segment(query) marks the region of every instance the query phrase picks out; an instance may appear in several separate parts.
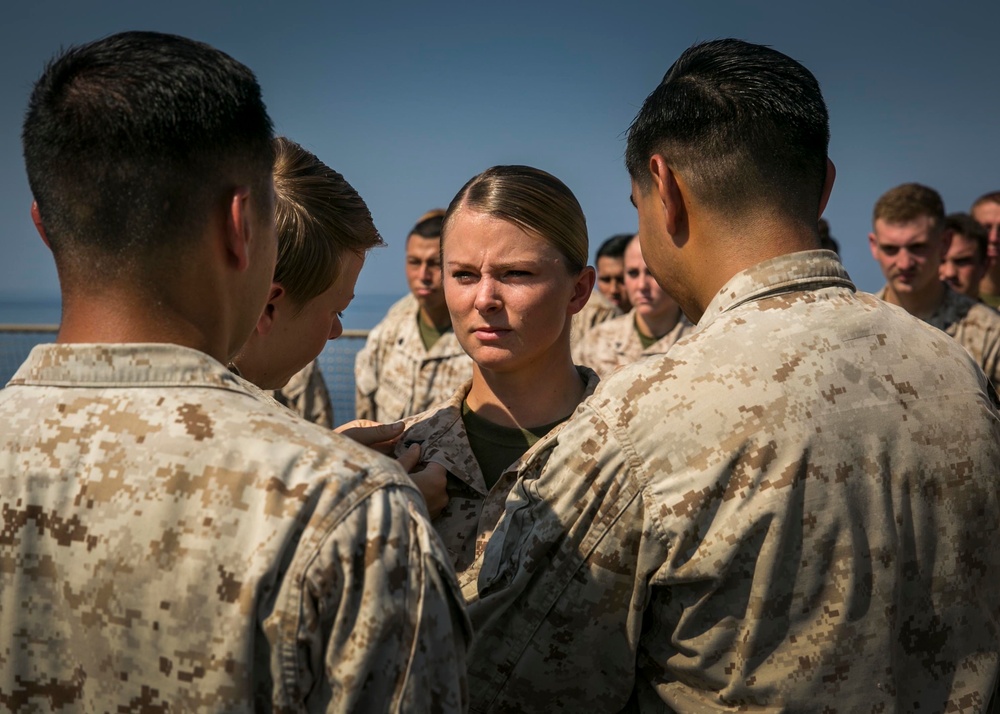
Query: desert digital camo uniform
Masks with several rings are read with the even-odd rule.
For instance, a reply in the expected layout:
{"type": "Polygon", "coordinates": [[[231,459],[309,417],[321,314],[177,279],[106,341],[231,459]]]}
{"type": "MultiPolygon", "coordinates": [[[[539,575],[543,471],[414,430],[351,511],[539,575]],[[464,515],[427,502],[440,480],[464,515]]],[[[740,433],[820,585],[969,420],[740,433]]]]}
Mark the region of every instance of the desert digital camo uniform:
{"type": "MultiPolygon", "coordinates": [[[[973,299],[955,291],[945,284],[945,295],[940,305],[926,322],[950,335],[970,353],[990,379],[995,388],[1000,388],[1000,313],[973,299]]],[[[884,299],[886,288],[877,293],[879,297],[884,299]]]]}
{"type": "Polygon", "coordinates": [[[424,411],[451,396],[454,391],[472,376],[472,362],[459,343],[453,331],[443,334],[429,351],[424,347],[418,324],[418,304],[412,295],[407,295],[392,306],[384,319],[371,330],[365,345],[356,357],[355,368],[356,394],[356,418],[385,422],[392,422],[424,411]]]}
{"type": "Polygon", "coordinates": [[[574,346],[574,362],[587,366],[595,370],[602,379],[607,378],[618,367],[636,362],[643,356],[664,354],[675,343],[694,328],[692,324],[682,315],[673,329],[652,345],[644,350],[635,326],[635,315],[633,310],[628,313],[597,326],[588,334],[586,339],[574,346]]]}
{"type": "Polygon", "coordinates": [[[229,370],[200,352],[171,345],[46,345],[36,347],[0,397],[0,708],[7,711],[360,711],[463,710],[467,627],[449,560],[428,520],[421,496],[394,462],[253,396],[229,370]]]}
{"type": "Polygon", "coordinates": [[[676,343],[667,354],[624,367],[602,383],[558,434],[539,441],[511,490],[504,513],[481,558],[460,579],[477,635],[469,657],[472,711],[658,711],[975,712],[984,708],[998,673],[1000,574],[998,479],[1000,470],[1000,425],[993,393],[977,364],[952,339],[854,287],[832,251],[809,251],[772,258],[734,276],[711,302],[693,334],[676,343]]]}
{"type": "Polygon", "coordinates": [[[309,421],[332,429],[334,424],[334,413],[330,395],[321,370],[315,359],[304,368],[294,375],[283,388],[272,393],[277,401],[309,421]]]}
{"type": "MultiPolygon", "coordinates": [[[[458,572],[464,571],[482,551],[504,509],[504,502],[517,474],[517,467],[531,451],[504,471],[492,489],[488,489],[480,467],[471,449],[462,416],[462,405],[471,388],[471,379],[455,393],[450,400],[427,412],[405,420],[406,430],[397,445],[397,455],[401,455],[411,443],[420,443],[422,460],[442,464],[448,470],[448,492],[450,499],[446,507],[433,521],[458,572]]],[[[584,399],[592,394],[600,379],[594,371],[584,367],[577,367],[586,385],[584,399]]],[[[549,434],[556,432],[564,425],[560,423],[549,434]]]]}
{"type": "Polygon", "coordinates": [[[595,289],[582,309],[572,317],[571,342],[574,347],[582,342],[592,329],[599,325],[622,315],[620,308],[612,302],[599,290],[595,289]]]}

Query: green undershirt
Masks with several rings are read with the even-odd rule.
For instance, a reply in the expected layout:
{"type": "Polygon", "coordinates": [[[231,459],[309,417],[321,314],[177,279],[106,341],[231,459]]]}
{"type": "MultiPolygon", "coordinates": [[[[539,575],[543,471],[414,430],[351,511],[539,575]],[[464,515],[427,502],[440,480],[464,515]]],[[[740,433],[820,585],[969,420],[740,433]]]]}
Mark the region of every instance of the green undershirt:
{"type": "Polygon", "coordinates": [[[440,330],[432,324],[428,324],[424,319],[422,314],[418,310],[417,318],[421,339],[426,350],[429,351],[442,335],[452,330],[450,324],[440,330]]]}
{"type": "Polygon", "coordinates": [[[638,322],[638,316],[635,316],[634,321],[634,328],[639,338],[643,350],[647,349],[661,339],[663,337],[650,336],[646,336],[640,329],[638,322]]]}
{"type": "Polygon", "coordinates": [[[462,416],[470,446],[483,474],[487,487],[491,490],[504,471],[523,455],[528,449],[555,427],[568,419],[569,415],[550,424],[528,429],[500,426],[477,415],[469,409],[467,402],[463,400],[462,409],[462,416]]]}

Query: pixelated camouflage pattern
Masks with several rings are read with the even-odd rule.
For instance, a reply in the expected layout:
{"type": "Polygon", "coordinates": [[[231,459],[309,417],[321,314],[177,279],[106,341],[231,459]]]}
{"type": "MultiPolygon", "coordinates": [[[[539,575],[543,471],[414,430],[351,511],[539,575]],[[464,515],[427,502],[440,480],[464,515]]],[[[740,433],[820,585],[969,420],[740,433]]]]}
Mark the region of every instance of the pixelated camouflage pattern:
{"type": "Polygon", "coordinates": [[[332,429],[334,424],[334,413],[330,394],[318,363],[314,360],[293,376],[283,388],[273,391],[272,396],[280,403],[311,422],[332,429]]]}
{"type": "Polygon", "coordinates": [[[622,315],[621,309],[598,290],[594,288],[587,302],[581,310],[573,316],[571,328],[571,343],[574,347],[579,344],[592,329],[599,325],[622,315]]]}
{"type": "Polygon", "coordinates": [[[624,367],[602,383],[558,434],[542,439],[522,465],[500,521],[481,558],[460,578],[477,635],[470,654],[471,712],[619,711],[982,712],[997,679],[1000,608],[999,504],[1000,424],[994,394],[978,366],[952,339],[869,294],[857,293],[834,253],[810,250],[769,260],[734,276],[718,293],[692,334],[675,344],[666,355],[624,367]]]}
{"type": "MultiPolygon", "coordinates": [[[[422,414],[404,420],[405,431],[397,445],[397,457],[413,443],[420,443],[423,461],[442,464],[448,472],[448,504],[432,523],[440,535],[457,572],[463,572],[482,551],[503,511],[506,497],[516,477],[520,459],[505,470],[492,489],[488,489],[480,467],[472,451],[462,417],[462,405],[471,388],[471,379],[446,402],[422,414]]],[[[594,371],[584,367],[576,367],[586,385],[584,400],[592,394],[600,379],[594,371]]],[[[549,433],[559,431],[561,423],[549,433]]]]}
{"type": "Polygon", "coordinates": [[[201,352],[170,345],[46,345],[37,347],[0,396],[0,709],[13,712],[376,711],[462,711],[467,697],[464,675],[468,628],[448,557],[428,520],[420,494],[395,462],[262,401],[244,388],[239,378],[201,352]]]}
{"type": "MultiPolygon", "coordinates": [[[[1000,386],[1000,314],[991,308],[945,285],[945,292],[942,302],[926,322],[950,335],[970,353],[990,379],[995,388],[1000,386]]],[[[886,287],[876,295],[884,299],[886,287]]]]}
{"type": "Polygon", "coordinates": [[[664,354],[677,341],[692,330],[693,326],[682,313],[676,325],[667,334],[644,350],[635,326],[635,310],[597,326],[589,332],[586,338],[574,347],[574,362],[587,366],[595,370],[602,379],[606,378],[619,367],[636,362],[644,356],[664,354]]]}
{"type": "Polygon", "coordinates": [[[407,295],[392,306],[383,320],[371,330],[365,345],[357,354],[355,364],[356,398],[356,418],[390,422],[420,413],[450,397],[454,391],[472,376],[472,361],[464,351],[452,331],[443,334],[429,351],[425,349],[417,322],[419,306],[412,295],[407,295]]]}

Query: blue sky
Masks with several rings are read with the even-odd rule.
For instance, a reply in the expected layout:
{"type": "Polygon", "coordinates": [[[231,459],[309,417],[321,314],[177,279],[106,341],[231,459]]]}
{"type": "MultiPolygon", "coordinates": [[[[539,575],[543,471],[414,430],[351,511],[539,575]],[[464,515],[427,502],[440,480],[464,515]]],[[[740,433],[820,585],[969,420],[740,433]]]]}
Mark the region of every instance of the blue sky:
{"type": "Polygon", "coordinates": [[[56,272],[29,219],[30,196],[20,156],[20,124],[31,84],[57,49],[130,28],[179,33],[214,44],[255,70],[278,132],[297,140],[343,174],[365,198],[388,245],[369,257],[356,293],[404,293],[402,247],[409,226],[428,208],[445,205],[468,178],[493,164],[525,162],[556,174],[575,192],[587,215],[592,251],[607,235],[636,229],[636,212],[628,201],[629,181],[623,165],[624,133],[642,102],[680,52],[695,41],[732,36],[773,46],[809,66],[819,80],[831,112],[831,155],[839,174],[826,214],[849,272],[862,289],[875,291],[882,279],[866,247],[871,207],[881,192],[904,181],[919,181],[939,189],[949,211],[967,210],[975,196],[1000,188],[999,2],[838,2],[823,6],[802,2],[555,2],[510,0],[503,3],[282,2],[37,2],[5,7],[0,46],[0,298],[58,295],[56,272]]]}

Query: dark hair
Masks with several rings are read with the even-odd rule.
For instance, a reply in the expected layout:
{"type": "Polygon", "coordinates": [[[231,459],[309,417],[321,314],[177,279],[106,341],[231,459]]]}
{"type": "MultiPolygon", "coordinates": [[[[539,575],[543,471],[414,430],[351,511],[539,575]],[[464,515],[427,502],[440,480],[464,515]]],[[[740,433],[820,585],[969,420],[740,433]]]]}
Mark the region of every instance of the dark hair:
{"type": "Polygon", "coordinates": [[[573,275],[586,268],[589,248],[586,220],[581,207],[572,191],[556,177],[540,169],[521,165],[503,165],[492,167],[469,180],[450,203],[445,217],[442,239],[442,252],[445,244],[444,234],[456,211],[467,209],[515,224],[530,234],[535,234],[554,247],[565,258],[568,271],[573,275]]]}
{"type": "Polygon", "coordinates": [[[839,244],[835,238],[831,235],[829,223],[826,219],[820,218],[818,221],[818,231],[820,243],[820,248],[833,251],[839,255],[839,244]]]}
{"type": "Polygon", "coordinates": [[[598,249],[596,255],[597,259],[604,257],[618,259],[622,259],[626,248],[628,244],[635,235],[631,233],[615,234],[603,242],[598,249]]]}
{"type": "Polygon", "coordinates": [[[339,275],[344,257],[351,252],[362,256],[371,248],[384,244],[364,200],[342,175],[326,165],[313,154],[286,137],[276,137],[274,143],[276,154],[274,163],[275,217],[278,245],[274,281],[281,284],[293,301],[300,307],[329,289],[339,275]]]}
{"type": "Polygon", "coordinates": [[[988,231],[970,215],[965,213],[953,213],[946,216],[944,223],[945,230],[959,235],[976,245],[976,261],[983,266],[988,260],[988,231]]]}
{"type": "Polygon", "coordinates": [[[178,36],[147,32],[125,32],[66,50],[50,62],[33,88],[23,126],[22,139],[29,183],[57,262],[64,252],[95,258],[107,268],[168,253],[201,227],[211,209],[234,185],[247,184],[267,197],[274,154],[271,143],[274,131],[251,70],[211,46],[178,36]]]}
{"type": "Polygon", "coordinates": [[[682,174],[694,196],[717,209],[730,213],[741,212],[762,204],[798,216],[810,211],[814,222],[825,181],[829,131],[828,113],[816,78],[802,64],[771,48],[734,39],[725,39],[696,44],[684,52],[667,72],[660,84],[647,98],[628,131],[626,166],[631,176],[644,191],[652,184],[647,162],[655,154],[662,154],[670,166],[682,174]]]}
{"type": "Polygon", "coordinates": [[[443,223],[446,211],[443,209],[432,209],[421,216],[408,235],[416,235],[423,238],[432,239],[440,239],[442,233],[443,223]]]}

